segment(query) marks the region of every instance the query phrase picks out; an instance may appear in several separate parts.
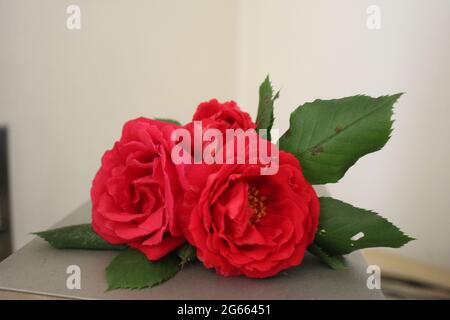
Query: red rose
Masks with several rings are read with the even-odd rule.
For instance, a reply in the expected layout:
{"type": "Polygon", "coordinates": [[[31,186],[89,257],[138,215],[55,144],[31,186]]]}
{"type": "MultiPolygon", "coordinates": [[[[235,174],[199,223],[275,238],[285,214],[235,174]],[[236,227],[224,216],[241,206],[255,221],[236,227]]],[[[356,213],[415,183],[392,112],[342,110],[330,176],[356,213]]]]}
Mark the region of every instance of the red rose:
{"type": "Polygon", "coordinates": [[[177,171],[183,167],[176,167],[172,162],[170,156],[172,145],[170,138],[172,131],[179,126],[159,121],[143,118],[128,121],[124,126],[121,139],[114,144],[113,148],[105,153],[102,159],[102,164],[93,182],[91,193],[93,207],[92,212],[92,227],[104,239],[113,244],[127,244],[142,251],[151,260],[157,260],[184,242],[181,230],[178,226],[175,214],[175,205],[182,196],[182,192],[177,171]]]}
{"type": "Polygon", "coordinates": [[[218,102],[215,98],[209,101],[201,103],[198,107],[193,117],[192,121],[203,121],[203,129],[214,128],[224,131],[227,129],[237,129],[239,128],[244,130],[256,128],[256,124],[252,120],[249,114],[241,110],[235,102],[231,101],[223,103],[218,102]]]}
{"type": "Polygon", "coordinates": [[[202,139],[204,134],[210,129],[214,129],[218,130],[222,133],[223,143],[226,143],[226,130],[231,129],[235,130],[240,129],[244,131],[256,129],[256,125],[252,120],[249,114],[241,110],[235,101],[229,101],[221,104],[217,99],[212,99],[209,101],[200,103],[196,111],[193,116],[192,121],[183,127],[190,132],[191,138],[191,144],[190,149],[193,156],[196,153],[201,156],[204,150],[212,141],[204,140],[200,141],[196,144],[193,140],[198,139],[202,139]]]}
{"type": "MultiPolygon", "coordinates": [[[[219,274],[229,276],[242,274],[254,278],[270,277],[287,268],[298,265],[302,262],[306,248],[312,243],[318,225],[319,211],[319,203],[315,191],[303,176],[299,162],[293,155],[280,150],[279,157],[279,171],[273,175],[261,175],[262,164],[191,165],[185,167],[190,187],[185,196],[185,207],[183,211],[186,238],[197,250],[198,257],[207,268],[215,268],[219,274]]],[[[276,147],[266,141],[272,148],[276,147]]]]}

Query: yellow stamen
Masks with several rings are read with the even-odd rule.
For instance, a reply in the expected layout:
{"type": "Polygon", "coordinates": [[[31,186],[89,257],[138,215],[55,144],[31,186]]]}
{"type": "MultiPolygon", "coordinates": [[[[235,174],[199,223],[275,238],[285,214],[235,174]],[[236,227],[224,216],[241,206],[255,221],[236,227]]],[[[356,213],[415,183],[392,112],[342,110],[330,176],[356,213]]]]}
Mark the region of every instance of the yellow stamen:
{"type": "Polygon", "coordinates": [[[267,210],[264,201],[267,198],[260,194],[259,190],[252,186],[249,186],[248,193],[248,201],[249,207],[253,209],[253,214],[251,218],[250,219],[250,224],[254,224],[260,221],[267,214],[267,210]]]}

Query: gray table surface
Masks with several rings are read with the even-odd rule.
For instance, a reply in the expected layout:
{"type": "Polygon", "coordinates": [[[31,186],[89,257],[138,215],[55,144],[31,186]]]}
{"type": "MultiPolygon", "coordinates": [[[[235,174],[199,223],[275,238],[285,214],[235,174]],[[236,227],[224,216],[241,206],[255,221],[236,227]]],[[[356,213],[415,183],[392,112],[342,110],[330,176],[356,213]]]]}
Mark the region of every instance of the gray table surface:
{"type": "MultiPolygon", "coordinates": [[[[213,271],[203,268],[200,263],[188,265],[172,279],[157,287],[141,290],[118,290],[106,292],[107,284],[104,270],[118,252],[82,250],[60,250],[52,248],[43,240],[36,238],[0,263],[0,290],[31,293],[49,296],[83,299],[384,299],[380,290],[369,290],[366,285],[367,276],[365,263],[360,253],[353,253],[347,257],[348,271],[334,271],[325,266],[314,257],[307,254],[302,265],[288,270],[274,278],[259,280],[237,277],[227,278],[216,275],[213,271]],[[81,289],[67,289],[66,284],[68,275],[66,271],[69,265],[78,265],[81,270],[81,289]]],[[[57,226],[85,223],[90,222],[90,203],[79,208],[60,222],[57,226]]]]}

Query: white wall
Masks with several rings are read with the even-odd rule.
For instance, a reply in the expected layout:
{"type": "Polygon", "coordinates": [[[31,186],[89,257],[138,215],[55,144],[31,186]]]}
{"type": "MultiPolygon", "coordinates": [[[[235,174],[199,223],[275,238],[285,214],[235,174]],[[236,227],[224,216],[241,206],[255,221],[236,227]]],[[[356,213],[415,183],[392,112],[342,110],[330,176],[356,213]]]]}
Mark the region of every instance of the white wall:
{"type": "Polygon", "coordinates": [[[290,112],[298,105],[317,98],[328,99],[364,93],[374,96],[402,92],[406,93],[396,106],[393,137],[383,150],[361,159],[338,184],[326,186],[333,196],[358,206],[376,211],[402,227],[405,232],[419,239],[396,251],[450,269],[450,197],[449,193],[450,173],[450,18],[450,1],[391,0],[379,1],[354,0],[350,1],[247,0],[243,3],[240,24],[241,35],[239,39],[240,58],[238,71],[237,98],[243,106],[257,108],[256,85],[269,71],[275,85],[282,90],[277,105],[276,125],[283,132],[287,128],[290,112]],[[381,30],[369,30],[366,26],[366,7],[375,3],[381,8],[381,30]]]}
{"type": "Polygon", "coordinates": [[[215,96],[223,100],[232,96],[233,63],[234,59],[233,42],[235,11],[234,3],[226,0],[212,2],[207,0],[173,1],[164,0],[138,1],[61,0],[0,0],[0,124],[7,124],[10,130],[10,155],[14,245],[17,249],[31,239],[29,233],[47,228],[88,199],[91,181],[99,166],[102,153],[120,136],[122,124],[127,120],[139,116],[161,116],[174,118],[187,122],[199,102],[215,96]],[[66,30],[66,7],[74,2],[81,7],[81,31],[66,30]]]}
{"type": "Polygon", "coordinates": [[[418,239],[398,252],[450,268],[450,199],[447,186],[450,179],[449,117],[450,37],[450,1],[392,0],[377,1],[355,0],[332,1],[264,0],[113,1],[87,0],[0,0],[0,121],[10,127],[10,149],[14,243],[16,249],[30,239],[27,233],[48,227],[88,198],[91,179],[98,168],[101,154],[118,137],[123,121],[138,116],[165,116],[187,121],[198,102],[213,97],[224,99],[234,98],[247,110],[255,114],[257,102],[257,86],[269,71],[275,85],[283,90],[277,105],[276,126],[284,131],[287,127],[290,112],[301,103],[318,98],[334,98],[362,93],[374,96],[405,91],[397,107],[394,136],[385,149],[359,161],[339,184],[328,186],[333,196],[356,205],[380,212],[418,239]],[[82,31],[68,31],[65,26],[67,4],[77,3],[82,9],[82,31]],[[366,25],[366,8],[371,4],[378,4],[382,11],[381,30],[367,30],[366,25]]]}

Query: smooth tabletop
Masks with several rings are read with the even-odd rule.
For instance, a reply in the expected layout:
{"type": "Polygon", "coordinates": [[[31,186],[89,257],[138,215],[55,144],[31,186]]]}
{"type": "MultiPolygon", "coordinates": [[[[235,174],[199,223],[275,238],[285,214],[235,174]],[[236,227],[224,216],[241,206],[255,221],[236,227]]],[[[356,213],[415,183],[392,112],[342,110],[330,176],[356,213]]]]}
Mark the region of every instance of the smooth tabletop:
{"type": "MultiPolygon", "coordinates": [[[[106,292],[107,284],[105,274],[105,269],[117,253],[113,251],[71,250],[59,250],[53,248],[41,238],[36,238],[0,263],[0,290],[12,293],[16,292],[19,299],[22,293],[28,293],[34,296],[39,295],[80,299],[383,299],[382,291],[375,289],[368,289],[366,283],[369,276],[366,272],[366,265],[360,253],[353,253],[347,257],[348,270],[342,271],[335,271],[322,264],[317,258],[307,254],[302,265],[289,269],[273,278],[258,280],[241,277],[226,278],[216,275],[214,271],[205,269],[199,262],[187,266],[173,278],[157,287],[140,290],[118,290],[106,292]],[[71,265],[79,266],[81,271],[81,289],[67,289],[66,282],[68,277],[67,268],[71,265]]],[[[90,222],[90,203],[87,203],[63,219],[57,226],[63,226],[90,222]]]]}

